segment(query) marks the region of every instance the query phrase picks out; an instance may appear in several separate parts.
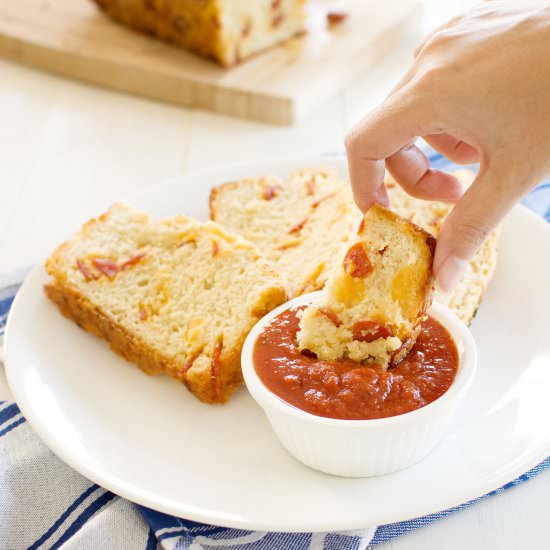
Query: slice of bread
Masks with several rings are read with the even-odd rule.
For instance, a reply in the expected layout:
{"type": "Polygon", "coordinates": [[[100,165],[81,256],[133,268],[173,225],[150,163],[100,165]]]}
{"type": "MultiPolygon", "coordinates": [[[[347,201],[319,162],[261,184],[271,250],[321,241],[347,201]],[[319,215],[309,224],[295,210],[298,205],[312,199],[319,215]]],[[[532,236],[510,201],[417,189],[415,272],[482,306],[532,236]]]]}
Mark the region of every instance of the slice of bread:
{"type": "MultiPolygon", "coordinates": [[[[499,229],[492,231],[469,263],[457,285],[450,293],[446,294],[435,291],[434,300],[447,306],[467,325],[471,322],[481,302],[495,271],[498,254],[499,229]]],[[[452,208],[452,204],[434,201],[426,201],[412,197],[404,192],[389,175],[385,178],[392,210],[428,231],[437,237],[445,219],[452,208]]],[[[453,173],[466,187],[471,184],[475,176],[472,171],[463,169],[453,173]]]]}
{"type": "Polygon", "coordinates": [[[347,358],[357,361],[374,362],[385,368],[400,361],[413,346],[431,301],[433,284],[432,263],[436,240],[426,231],[379,205],[375,204],[367,211],[359,228],[357,239],[340,259],[327,283],[323,296],[318,302],[303,311],[297,336],[300,349],[315,353],[321,360],[333,360],[347,358]]]}
{"type": "Polygon", "coordinates": [[[225,184],[213,189],[210,198],[211,219],[256,244],[276,269],[286,277],[291,297],[322,288],[337,260],[351,238],[361,218],[361,213],[354,204],[349,185],[336,177],[330,169],[316,168],[300,170],[284,181],[275,177],[253,178],[225,184]]]}
{"type": "Polygon", "coordinates": [[[153,223],[146,214],[122,205],[115,205],[99,218],[87,222],[73,238],[59,247],[47,261],[46,268],[52,279],[45,287],[47,294],[59,307],[62,313],[86,330],[107,340],[114,351],[136,364],[148,374],[166,373],[184,383],[196,397],[205,402],[224,402],[241,382],[240,353],[246,335],[260,317],[287,299],[282,279],[259,254],[255,246],[229,233],[213,222],[201,224],[183,215],[153,223]]]}
{"type": "MultiPolygon", "coordinates": [[[[313,168],[299,171],[286,181],[270,177],[252,179],[226,184],[214,189],[211,196],[211,217],[229,229],[241,234],[261,247],[262,251],[272,263],[289,281],[292,296],[323,288],[331,270],[354,231],[361,217],[354,203],[348,184],[338,180],[330,169],[313,168]],[[308,217],[312,205],[323,196],[328,197],[316,216],[308,217]],[[301,220],[307,219],[302,231],[288,232],[293,228],[298,228],[301,220]]],[[[491,233],[470,263],[455,289],[448,295],[436,293],[434,299],[450,307],[464,323],[469,324],[477,310],[494,272],[497,260],[498,230],[491,233]]],[[[448,203],[420,200],[407,195],[388,175],[386,181],[392,210],[436,236],[452,206],[448,203]]],[[[460,170],[454,173],[467,186],[475,175],[470,170],[460,170]]]]}

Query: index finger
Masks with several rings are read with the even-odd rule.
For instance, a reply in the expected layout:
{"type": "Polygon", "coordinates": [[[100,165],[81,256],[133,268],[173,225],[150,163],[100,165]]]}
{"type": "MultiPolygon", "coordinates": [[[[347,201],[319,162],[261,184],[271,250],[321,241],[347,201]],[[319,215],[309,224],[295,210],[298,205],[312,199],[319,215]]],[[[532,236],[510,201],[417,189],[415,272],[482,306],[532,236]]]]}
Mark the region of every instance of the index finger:
{"type": "Polygon", "coordinates": [[[431,121],[433,114],[430,108],[406,93],[400,92],[389,98],[379,107],[364,118],[350,131],[345,142],[348,159],[348,169],[355,200],[361,210],[366,211],[375,201],[387,206],[388,198],[384,185],[385,159],[413,143],[417,136],[434,133],[439,130],[436,123],[431,121]]]}

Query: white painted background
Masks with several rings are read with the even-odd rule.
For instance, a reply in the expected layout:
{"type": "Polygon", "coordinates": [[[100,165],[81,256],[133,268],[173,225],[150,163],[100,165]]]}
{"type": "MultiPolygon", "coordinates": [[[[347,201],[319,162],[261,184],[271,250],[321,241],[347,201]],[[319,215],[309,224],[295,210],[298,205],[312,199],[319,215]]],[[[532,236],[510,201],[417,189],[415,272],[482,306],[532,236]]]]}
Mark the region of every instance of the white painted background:
{"type": "MultiPolygon", "coordinates": [[[[187,110],[121,95],[40,73],[0,60],[0,272],[40,261],[72,230],[116,200],[159,183],[175,175],[239,161],[303,156],[342,150],[343,135],[350,126],[381,100],[410,62],[412,45],[393,54],[348,90],[297,127],[283,128],[242,121],[198,111],[187,110]]],[[[382,546],[381,550],[542,549],[550,548],[550,470],[531,481],[382,546]]],[[[470,0],[426,0],[426,30],[444,20],[458,10],[474,3],[470,0]]],[[[0,375],[0,399],[9,398],[9,391],[0,375]]]]}

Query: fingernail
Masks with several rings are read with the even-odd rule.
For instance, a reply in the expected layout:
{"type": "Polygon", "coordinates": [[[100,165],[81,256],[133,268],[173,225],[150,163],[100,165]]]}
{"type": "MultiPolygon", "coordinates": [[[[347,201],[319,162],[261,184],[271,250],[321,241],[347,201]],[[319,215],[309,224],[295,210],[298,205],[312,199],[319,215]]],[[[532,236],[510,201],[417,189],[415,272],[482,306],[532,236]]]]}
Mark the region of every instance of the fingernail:
{"type": "Polygon", "coordinates": [[[437,286],[442,292],[447,293],[451,291],[455,287],[468,264],[468,260],[450,255],[444,262],[438,271],[437,278],[437,286]]]}

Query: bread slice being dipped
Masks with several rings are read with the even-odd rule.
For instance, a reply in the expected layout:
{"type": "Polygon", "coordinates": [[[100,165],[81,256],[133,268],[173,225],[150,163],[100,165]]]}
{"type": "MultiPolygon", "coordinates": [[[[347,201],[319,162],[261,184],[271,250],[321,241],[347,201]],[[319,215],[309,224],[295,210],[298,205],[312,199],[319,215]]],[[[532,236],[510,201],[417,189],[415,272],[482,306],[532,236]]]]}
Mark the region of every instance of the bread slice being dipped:
{"type": "Polygon", "coordinates": [[[435,241],[433,236],[421,228],[381,206],[375,204],[366,213],[358,231],[356,240],[347,249],[330,276],[320,300],[304,310],[300,323],[298,342],[300,349],[315,353],[319,359],[332,360],[347,358],[360,362],[376,363],[385,368],[399,362],[413,346],[432,299],[433,279],[432,266],[435,241]]]}

